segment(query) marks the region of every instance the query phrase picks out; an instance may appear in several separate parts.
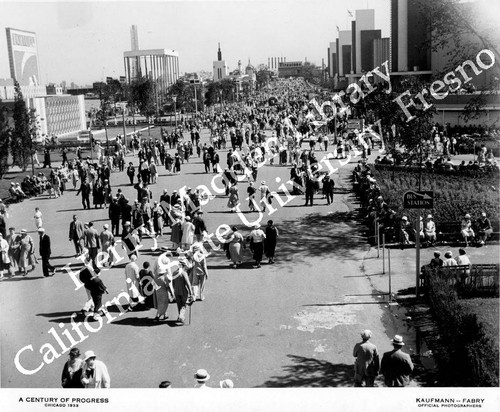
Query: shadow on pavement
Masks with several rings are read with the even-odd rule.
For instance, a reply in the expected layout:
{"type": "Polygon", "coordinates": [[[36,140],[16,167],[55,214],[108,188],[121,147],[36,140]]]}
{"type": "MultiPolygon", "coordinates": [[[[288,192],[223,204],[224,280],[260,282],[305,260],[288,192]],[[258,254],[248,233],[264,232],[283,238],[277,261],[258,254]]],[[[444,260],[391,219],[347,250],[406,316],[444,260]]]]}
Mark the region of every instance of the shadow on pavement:
{"type": "Polygon", "coordinates": [[[170,327],[179,327],[183,326],[183,325],[174,320],[161,321],[157,322],[153,318],[149,317],[129,317],[118,320],[112,322],[113,324],[120,325],[137,326],[142,327],[147,326],[145,327],[159,326],[166,325],[170,327]]]}
{"type": "Polygon", "coordinates": [[[15,275],[17,276],[11,278],[3,277],[5,278],[1,281],[4,282],[9,282],[13,281],[15,282],[20,281],[33,280],[42,279],[45,277],[43,276],[32,277],[28,276],[22,277],[24,276],[15,275]]]}
{"type": "Polygon", "coordinates": [[[348,212],[335,212],[325,215],[317,213],[310,214],[296,220],[285,220],[279,226],[280,235],[277,245],[277,254],[282,261],[292,260],[298,255],[313,256],[311,257],[329,256],[347,259],[360,257],[360,248],[364,246],[365,240],[359,237],[364,228],[358,221],[358,214],[354,211],[348,212]]]}
{"type": "Polygon", "coordinates": [[[294,363],[283,367],[285,374],[281,376],[272,377],[261,385],[256,387],[353,387],[353,382],[354,372],[353,365],[341,364],[333,364],[327,361],[299,356],[293,355],[286,355],[294,363]]]}

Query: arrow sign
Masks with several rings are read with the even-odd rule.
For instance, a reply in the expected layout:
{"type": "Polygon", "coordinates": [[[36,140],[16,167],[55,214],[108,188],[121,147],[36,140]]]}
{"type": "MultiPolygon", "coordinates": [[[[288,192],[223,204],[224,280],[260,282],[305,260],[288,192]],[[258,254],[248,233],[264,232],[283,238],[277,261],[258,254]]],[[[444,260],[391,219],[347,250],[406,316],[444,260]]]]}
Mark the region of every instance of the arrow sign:
{"type": "Polygon", "coordinates": [[[408,191],[404,193],[403,204],[404,208],[409,209],[432,209],[433,207],[434,191],[408,191]]]}

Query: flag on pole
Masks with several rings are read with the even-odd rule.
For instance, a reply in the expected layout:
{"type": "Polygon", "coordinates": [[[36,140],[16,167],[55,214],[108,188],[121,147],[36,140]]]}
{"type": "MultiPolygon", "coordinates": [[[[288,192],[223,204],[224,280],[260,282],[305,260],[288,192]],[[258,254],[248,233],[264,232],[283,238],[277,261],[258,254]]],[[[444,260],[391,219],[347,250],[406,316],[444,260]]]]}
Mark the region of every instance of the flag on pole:
{"type": "Polygon", "coordinates": [[[337,28],[337,32],[341,31],[340,30],[338,25],[335,27],[337,28]]]}
{"type": "Polygon", "coordinates": [[[349,10],[347,10],[348,15],[351,17],[353,17],[353,13],[349,10]]]}

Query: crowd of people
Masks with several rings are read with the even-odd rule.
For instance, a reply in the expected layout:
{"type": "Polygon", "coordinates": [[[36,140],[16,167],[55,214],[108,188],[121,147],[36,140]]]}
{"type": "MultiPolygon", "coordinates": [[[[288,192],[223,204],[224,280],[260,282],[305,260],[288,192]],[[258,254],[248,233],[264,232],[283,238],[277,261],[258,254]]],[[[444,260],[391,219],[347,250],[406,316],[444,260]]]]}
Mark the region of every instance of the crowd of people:
{"type": "MultiPolygon", "coordinates": [[[[111,151],[106,150],[96,141],[91,157],[83,158],[81,149],[76,151],[76,158],[70,161],[63,149],[61,167],[51,168],[50,157],[45,157],[44,166],[50,168],[49,175],[27,176],[25,186],[17,199],[47,192],[49,197],[59,198],[67,191],[67,183],[71,182],[84,210],[107,208],[108,221],[98,231],[94,221],[81,222],[75,213],[69,225],[68,241],[74,246],[75,257],[86,255],[78,277],[85,288],[86,299],[80,314],[96,319],[106,315],[107,306],[102,297],[110,292],[99,275],[102,269],[117,264],[117,254],[111,251],[120,244],[128,257],[123,273],[125,289],[129,296],[128,311],[156,309],[152,322],[166,322],[169,304],[175,304],[177,310],[175,322],[179,325],[190,324],[191,305],[205,300],[209,273],[206,249],[209,222],[205,221],[203,206],[210,197],[199,188],[163,188],[159,197],[154,200],[151,187],[158,184],[158,178],[162,170],[169,174],[182,174],[192,155],[202,159],[202,174],[221,174],[227,198],[227,213],[233,213],[243,208],[250,212],[264,211],[273,204],[272,193],[265,180],[258,179],[259,165],[266,161],[270,164],[289,168],[293,195],[305,195],[305,206],[314,206],[315,195],[320,191],[328,206],[333,203],[335,183],[333,178],[320,171],[317,152],[332,149],[333,157],[343,159],[360,150],[363,158],[353,172],[355,185],[370,219],[378,221],[389,242],[391,237],[407,245],[418,236],[431,246],[439,240],[433,216],[428,214],[417,231],[405,215],[400,217],[385,201],[365,159],[375,143],[369,139],[363,140],[359,134],[340,133],[332,142],[330,132],[315,126],[308,103],[307,86],[299,80],[291,80],[255,97],[251,104],[235,103],[218,112],[207,111],[169,131],[162,126],[159,139],[134,133],[128,144],[123,136],[113,139],[111,151]],[[136,196],[127,197],[122,188],[111,181],[119,174],[125,175],[136,196]],[[163,242],[156,253],[140,255],[145,238],[163,242]],[[201,142],[202,127],[210,129],[209,142],[201,142]],[[277,96],[275,108],[269,105],[270,95],[277,96]],[[99,259],[100,252],[108,253],[105,260],[99,259]]],[[[384,355],[379,366],[375,346],[369,342],[371,331],[363,331],[363,342],[355,346],[356,369],[355,386],[371,386],[380,371],[387,386],[405,386],[413,367],[410,357],[401,351],[403,340],[398,334],[393,339],[394,351],[384,355]]],[[[248,248],[252,254],[252,267],[259,269],[265,257],[274,265],[280,232],[272,219],[263,227],[255,223],[246,235],[243,227],[235,225],[224,236],[223,249],[232,269],[244,266],[244,250],[248,248]]],[[[5,210],[0,200],[0,218],[1,276],[14,276],[16,266],[24,277],[38,264],[33,240],[23,228],[18,234],[13,226],[5,233],[5,210]]],[[[107,367],[89,350],[81,359],[78,348],[73,348],[62,375],[62,387],[111,387],[107,367]]],[[[42,212],[37,207],[33,217],[40,238],[39,249],[44,277],[51,277],[58,270],[50,264],[52,250],[49,236],[44,228],[42,212]]],[[[492,232],[491,223],[484,213],[480,218],[480,228],[475,230],[468,214],[461,223],[461,234],[467,244],[477,238],[484,244],[492,232]]],[[[458,258],[441,260],[439,255],[430,263],[440,267],[466,261],[461,249],[458,258]]],[[[210,377],[201,368],[194,377],[203,388],[210,377]]],[[[435,143],[435,148],[448,147],[448,153],[453,154],[453,138],[435,143]]],[[[390,155],[377,160],[376,164],[391,164],[390,155]]],[[[227,379],[222,387],[233,387],[227,379]]],[[[171,387],[166,380],[161,387],[171,387]]]]}

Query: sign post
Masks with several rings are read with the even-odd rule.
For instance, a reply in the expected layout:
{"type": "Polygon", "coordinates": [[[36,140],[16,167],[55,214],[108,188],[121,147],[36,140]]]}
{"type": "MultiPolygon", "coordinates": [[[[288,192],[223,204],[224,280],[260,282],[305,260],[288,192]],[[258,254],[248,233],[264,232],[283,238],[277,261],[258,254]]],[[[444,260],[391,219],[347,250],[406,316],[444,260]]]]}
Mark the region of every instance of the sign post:
{"type": "Polygon", "coordinates": [[[406,209],[418,209],[417,218],[415,226],[416,236],[416,285],[415,289],[417,299],[419,296],[420,264],[420,227],[421,209],[433,209],[433,203],[434,195],[433,191],[408,191],[404,193],[403,202],[403,207],[406,209]]]}

